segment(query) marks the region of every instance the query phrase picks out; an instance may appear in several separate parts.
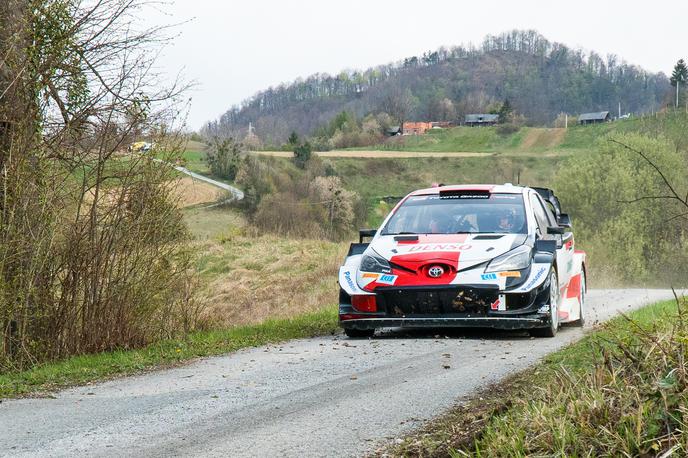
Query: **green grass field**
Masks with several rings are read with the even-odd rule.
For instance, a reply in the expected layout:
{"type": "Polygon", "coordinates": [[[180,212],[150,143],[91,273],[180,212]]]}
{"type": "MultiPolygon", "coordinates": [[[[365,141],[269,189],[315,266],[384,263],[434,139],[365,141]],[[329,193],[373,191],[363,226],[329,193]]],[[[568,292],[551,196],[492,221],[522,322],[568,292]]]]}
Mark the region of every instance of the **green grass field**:
{"type": "Polygon", "coordinates": [[[467,152],[506,153],[510,155],[548,153],[564,154],[593,148],[598,140],[610,134],[642,130],[644,125],[651,125],[651,119],[632,118],[611,123],[583,126],[573,124],[567,129],[524,127],[515,133],[499,134],[499,127],[458,127],[447,129],[430,130],[427,134],[419,136],[409,136],[390,138],[385,143],[351,149],[358,150],[376,150],[428,152],[467,152]]]}

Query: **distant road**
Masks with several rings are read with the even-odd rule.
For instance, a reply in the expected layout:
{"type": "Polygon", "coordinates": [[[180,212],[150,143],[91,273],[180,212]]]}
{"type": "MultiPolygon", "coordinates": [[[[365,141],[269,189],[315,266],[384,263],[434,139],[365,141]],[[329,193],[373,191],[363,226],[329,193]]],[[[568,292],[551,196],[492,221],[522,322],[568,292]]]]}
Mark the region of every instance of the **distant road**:
{"type": "Polygon", "coordinates": [[[231,193],[233,199],[240,200],[244,199],[244,193],[239,189],[235,187],[222,182],[218,181],[197,173],[191,171],[184,167],[178,166],[172,166],[177,170],[181,172],[194,178],[212,185],[227,191],[231,193]]]}
{"type": "Polygon", "coordinates": [[[187,168],[180,166],[176,166],[170,163],[153,157],[153,161],[154,161],[168,165],[172,167],[176,170],[193,178],[199,180],[227,191],[231,194],[232,198],[231,200],[240,200],[244,199],[244,192],[235,187],[189,170],[187,168]]]}
{"type": "MultiPolygon", "coordinates": [[[[52,457],[67,456],[208,456],[212,457],[269,456],[303,457],[326,456],[361,456],[389,438],[401,435],[483,388],[538,362],[542,357],[583,337],[583,329],[566,327],[554,338],[531,339],[523,333],[486,331],[431,331],[415,332],[387,331],[372,339],[351,340],[339,335],[308,339],[243,350],[225,356],[203,359],[181,367],[65,390],[48,399],[5,400],[0,405],[0,456],[52,457]]],[[[586,301],[588,325],[646,304],[673,297],[670,290],[591,290],[586,301]]]]}

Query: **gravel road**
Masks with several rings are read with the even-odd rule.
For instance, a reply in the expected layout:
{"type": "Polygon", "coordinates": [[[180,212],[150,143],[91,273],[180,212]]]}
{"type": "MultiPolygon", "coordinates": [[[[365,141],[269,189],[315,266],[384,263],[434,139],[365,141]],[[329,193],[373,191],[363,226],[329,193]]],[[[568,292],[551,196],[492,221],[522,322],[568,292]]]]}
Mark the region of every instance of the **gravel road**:
{"type": "MultiPolygon", "coordinates": [[[[581,329],[564,327],[555,339],[532,339],[517,333],[463,331],[440,337],[432,332],[416,333],[387,332],[372,340],[349,340],[341,336],[292,341],[285,344],[244,350],[227,356],[199,360],[187,366],[66,390],[48,399],[6,400],[0,404],[0,455],[19,456],[359,456],[382,442],[410,430],[482,387],[530,365],[547,354],[581,337],[581,329]]],[[[593,290],[588,295],[588,322],[602,321],[621,311],[673,296],[669,290],[593,290]]]]}

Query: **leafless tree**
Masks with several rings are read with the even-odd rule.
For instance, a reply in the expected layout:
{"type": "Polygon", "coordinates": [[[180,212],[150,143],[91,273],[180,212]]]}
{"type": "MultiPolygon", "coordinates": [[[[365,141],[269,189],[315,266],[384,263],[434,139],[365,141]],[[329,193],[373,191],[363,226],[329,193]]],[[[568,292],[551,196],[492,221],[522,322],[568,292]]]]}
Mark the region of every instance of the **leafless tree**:
{"type": "Polygon", "coordinates": [[[179,139],[172,135],[183,104],[183,86],[175,83],[166,89],[152,68],[159,48],[170,38],[167,27],[142,28],[140,19],[147,5],[145,0],[10,0],[0,3],[0,229],[0,367],[22,367],[39,360],[83,352],[144,344],[153,338],[169,334],[190,323],[183,306],[193,299],[188,293],[189,258],[184,247],[186,232],[172,195],[172,169],[143,155],[127,155],[126,146],[141,135],[158,145],[157,155],[170,160],[179,152],[179,139]]]}

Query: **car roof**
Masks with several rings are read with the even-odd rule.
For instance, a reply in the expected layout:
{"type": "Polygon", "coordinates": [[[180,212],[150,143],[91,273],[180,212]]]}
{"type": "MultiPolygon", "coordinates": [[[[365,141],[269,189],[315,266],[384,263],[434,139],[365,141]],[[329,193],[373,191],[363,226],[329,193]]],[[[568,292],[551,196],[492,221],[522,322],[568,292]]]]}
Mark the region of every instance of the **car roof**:
{"type": "Polygon", "coordinates": [[[411,192],[408,196],[429,195],[434,195],[438,194],[442,191],[486,191],[492,193],[523,194],[528,188],[520,186],[516,186],[509,184],[502,185],[490,184],[475,184],[471,185],[445,185],[422,189],[411,192]]]}

